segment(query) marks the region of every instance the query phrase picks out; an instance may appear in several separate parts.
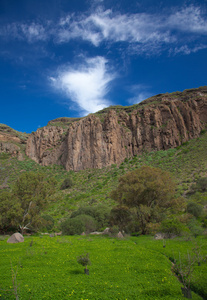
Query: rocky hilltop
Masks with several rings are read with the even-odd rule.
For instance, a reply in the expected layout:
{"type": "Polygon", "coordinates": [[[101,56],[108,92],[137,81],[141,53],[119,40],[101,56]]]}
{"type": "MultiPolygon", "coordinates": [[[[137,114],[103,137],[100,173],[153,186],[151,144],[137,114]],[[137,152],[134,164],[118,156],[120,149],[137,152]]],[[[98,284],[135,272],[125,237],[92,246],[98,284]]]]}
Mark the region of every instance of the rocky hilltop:
{"type": "Polygon", "coordinates": [[[22,145],[25,145],[28,137],[28,134],[16,131],[8,126],[4,124],[0,124],[0,153],[6,153],[12,156],[12,157],[17,156],[17,157],[19,160],[23,160],[23,148],[26,148],[22,145]]]}
{"type": "Polygon", "coordinates": [[[60,118],[49,122],[47,126],[37,130],[30,135],[27,141],[26,150],[27,155],[41,165],[57,164],[62,165],[68,170],[74,170],[76,171],[89,168],[101,168],[113,164],[120,164],[126,157],[130,157],[138,154],[144,151],[149,151],[173,148],[178,146],[190,139],[198,137],[201,131],[205,129],[207,122],[207,87],[202,87],[197,89],[186,90],[183,92],[177,92],[169,94],[161,94],[150,98],[139,104],[127,107],[117,106],[107,108],[95,114],[91,114],[86,117],[77,119],[69,118],[60,118]]]}

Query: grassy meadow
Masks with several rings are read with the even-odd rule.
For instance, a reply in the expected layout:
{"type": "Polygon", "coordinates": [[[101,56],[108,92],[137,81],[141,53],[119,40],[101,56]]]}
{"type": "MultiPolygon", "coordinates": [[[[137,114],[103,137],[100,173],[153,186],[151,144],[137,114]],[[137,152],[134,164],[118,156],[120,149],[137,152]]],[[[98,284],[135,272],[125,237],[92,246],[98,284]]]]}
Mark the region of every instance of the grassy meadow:
{"type": "MultiPolygon", "coordinates": [[[[111,299],[130,300],[139,299],[143,300],[176,299],[185,299],[181,291],[181,283],[172,271],[172,261],[179,260],[186,264],[186,256],[197,256],[192,250],[195,245],[199,246],[199,256],[206,256],[207,238],[205,237],[188,240],[183,238],[167,240],[164,248],[162,240],[154,240],[151,236],[130,237],[123,239],[118,239],[110,237],[88,235],[90,236],[60,236],[56,237],[42,236],[33,236],[25,237],[24,243],[8,244],[4,238],[0,239],[0,298],[5,300],[16,299],[24,300],[31,299],[94,299],[107,300],[111,299]],[[85,253],[89,253],[91,263],[88,267],[90,272],[89,276],[84,273],[84,267],[77,263],[77,257],[85,253]],[[12,281],[12,273],[16,275],[16,280],[12,281]],[[13,293],[17,284],[16,297],[13,293]]],[[[201,262],[200,266],[195,262],[192,274],[192,299],[207,299],[207,262],[201,262]]]]}

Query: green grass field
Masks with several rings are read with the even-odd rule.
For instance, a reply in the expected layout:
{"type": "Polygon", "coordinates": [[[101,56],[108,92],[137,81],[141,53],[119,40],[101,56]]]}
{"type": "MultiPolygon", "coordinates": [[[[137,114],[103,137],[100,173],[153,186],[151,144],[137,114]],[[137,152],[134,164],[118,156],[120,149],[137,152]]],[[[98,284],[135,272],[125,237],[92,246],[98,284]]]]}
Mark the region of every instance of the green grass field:
{"type": "MultiPolygon", "coordinates": [[[[131,300],[138,299],[142,300],[163,299],[185,299],[182,294],[181,289],[182,285],[172,271],[172,258],[178,259],[179,255],[184,260],[184,256],[188,254],[192,256],[192,249],[196,240],[187,241],[179,239],[170,240],[166,240],[166,247],[163,249],[163,241],[154,239],[148,236],[136,237],[132,237],[120,240],[114,238],[99,236],[63,236],[51,238],[47,236],[41,237],[25,237],[25,243],[9,244],[4,239],[0,240],[0,299],[16,299],[15,296],[4,290],[13,290],[11,263],[15,272],[17,272],[18,296],[20,300],[35,299],[73,299],[106,300],[110,299],[131,300]],[[77,256],[89,252],[91,264],[88,268],[90,272],[89,276],[84,274],[84,267],[77,263],[77,256]]],[[[192,281],[193,299],[207,299],[207,262],[203,263],[199,266],[195,264],[192,281]]],[[[207,237],[196,239],[197,243],[202,246],[202,254],[206,255],[207,243],[207,237]]]]}

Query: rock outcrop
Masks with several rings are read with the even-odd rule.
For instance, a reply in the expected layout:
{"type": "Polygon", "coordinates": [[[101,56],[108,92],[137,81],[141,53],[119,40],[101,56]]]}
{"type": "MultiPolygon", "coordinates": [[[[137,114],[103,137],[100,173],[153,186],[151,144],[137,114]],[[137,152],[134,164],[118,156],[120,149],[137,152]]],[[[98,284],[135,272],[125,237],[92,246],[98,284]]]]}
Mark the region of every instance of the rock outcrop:
{"type": "Polygon", "coordinates": [[[24,242],[24,238],[21,234],[17,232],[18,233],[15,233],[11,236],[10,237],[7,241],[7,243],[13,243],[11,244],[22,242],[24,242]]]}
{"type": "Polygon", "coordinates": [[[48,126],[37,130],[37,132],[31,134],[27,141],[26,154],[31,158],[42,165],[57,164],[63,165],[68,170],[74,170],[76,171],[89,168],[100,168],[114,164],[119,164],[127,157],[131,157],[144,151],[163,150],[176,147],[190,139],[198,137],[207,124],[207,87],[168,94],[161,94],[146,100],[139,104],[128,107],[110,107],[95,114],[91,114],[81,119],[71,121],[67,124],[67,128],[59,126],[48,126]]]}
{"type": "Polygon", "coordinates": [[[8,126],[3,124],[0,124],[0,153],[5,153],[10,155],[13,157],[17,156],[18,160],[23,160],[24,158],[21,147],[24,144],[26,144],[26,139],[27,141],[28,134],[16,131],[8,126]]]}

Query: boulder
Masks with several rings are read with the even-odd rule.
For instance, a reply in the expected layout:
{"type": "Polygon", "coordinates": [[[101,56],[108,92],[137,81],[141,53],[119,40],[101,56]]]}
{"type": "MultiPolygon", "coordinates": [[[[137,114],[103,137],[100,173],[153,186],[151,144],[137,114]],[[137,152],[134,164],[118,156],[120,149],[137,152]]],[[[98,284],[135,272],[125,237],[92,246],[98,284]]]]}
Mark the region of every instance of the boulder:
{"type": "Polygon", "coordinates": [[[18,233],[15,233],[11,236],[10,237],[7,241],[7,243],[15,243],[24,242],[24,238],[21,234],[17,232],[18,233]]]}
{"type": "Polygon", "coordinates": [[[121,232],[120,230],[117,235],[118,238],[123,238],[124,237],[122,233],[121,232]]]}
{"type": "Polygon", "coordinates": [[[156,233],[154,237],[154,239],[159,240],[165,239],[166,237],[167,236],[163,233],[156,233]]]}
{"type": "Polygon", "coordinates": [[[106,227],[108,228],[104,228],[106,229],[101,233],[104,235],[109,235],[110,233],[110,228],[106,227]]]}

